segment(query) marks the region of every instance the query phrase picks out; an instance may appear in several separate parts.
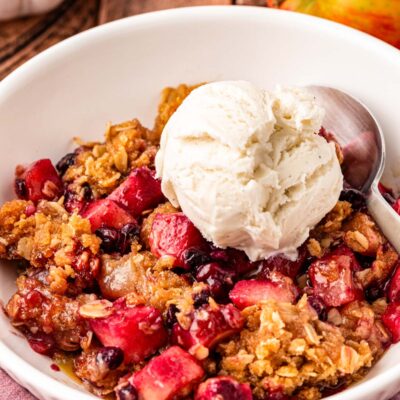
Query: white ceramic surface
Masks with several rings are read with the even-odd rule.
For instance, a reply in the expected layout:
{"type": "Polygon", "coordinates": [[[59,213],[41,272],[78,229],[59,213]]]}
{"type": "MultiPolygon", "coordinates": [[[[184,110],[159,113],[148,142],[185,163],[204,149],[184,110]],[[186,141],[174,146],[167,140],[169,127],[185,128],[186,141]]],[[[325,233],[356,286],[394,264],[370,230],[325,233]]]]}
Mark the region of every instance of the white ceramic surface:
{"type": "MultiPolygon", "coordinates": [[[[271,87],[278,83],[289,84],[321,84],[330,85],[346,91],[361,99],[376,115],[385,133],[388,153],[386,179],[400,176],[400,79],[400,51],[364,34],[327,21],[298,14],[257,8],[223,7],[205,7],[174,10],[134,17],[111,23],[76,36],[46,51],[21,67],[0,83],[0,202],[11,198],[13,170],[16,164],[50,156],[56,162],[71,146],[71,136],[79,135],[87,139],[100,138],[107,121],[119,122],[135,116],[151,126],[161,88],[183,82],[192,83],[222,79],[246,79],[265,87],[271,87]]],[[[49,360],[34,353],[2,314],[0,318],[0,364],[17,380],[41,399],[93,399],[63,374],[51,371],[49,360]]],[[[385,400],[400,389],[400,344],[391,348],[363,382],[330,398],[337,400],[385,400]]],[[[14,291],[14,274],[12,266],[4,266],[0,271],[0,299],[4,304],[14,291]]]]}

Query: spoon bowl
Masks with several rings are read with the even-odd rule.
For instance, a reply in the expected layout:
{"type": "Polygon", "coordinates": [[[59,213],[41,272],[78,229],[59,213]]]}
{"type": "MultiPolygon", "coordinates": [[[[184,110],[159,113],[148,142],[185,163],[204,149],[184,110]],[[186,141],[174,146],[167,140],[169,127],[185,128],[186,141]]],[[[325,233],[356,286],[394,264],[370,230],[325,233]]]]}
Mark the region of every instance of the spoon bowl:
{"type": "Polygon", "coordinates": [[[385,165],[385,143],[383,134],[378,122],[365,105],[347,93],[331,87],[310,85],[306,89],[314,95],[319,105],[325,109],[324,128],[336,137],[343,150],[344,159],[342,167],[345,183],[365,195],[368,209],[385,235],[395,248],[400,253],[400,217],[386,201],[380,193],[378,187],[385,165]]]}

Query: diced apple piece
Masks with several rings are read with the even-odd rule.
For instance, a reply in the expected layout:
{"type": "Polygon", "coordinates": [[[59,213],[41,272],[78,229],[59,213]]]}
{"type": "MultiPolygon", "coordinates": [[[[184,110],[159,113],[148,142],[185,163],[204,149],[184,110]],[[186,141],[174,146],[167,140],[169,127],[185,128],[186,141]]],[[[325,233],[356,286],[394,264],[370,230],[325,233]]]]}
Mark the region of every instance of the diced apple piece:
{"type": "Polygon", "coordinates": [[[108,196],[108,199],[113,200],[125,208],[133,215],[137,217],[144,211],[153,208],[163,201],[164,197],[161,190],[161,184],[159,180],[154,177],[155,173],[147,167],[141,167],[133,170],[123,183],[108,196]]]}
{"type": "Polygon", "coordinates": [[[252,400],[253,398],[251,389],[249,384],[241,384],[232,378],[227,376],[220,376],[208,379],[204,382],[200,384],[197,391],[195,396],[195,400],[252,400]]]}
{"type": "Polygon", "coordinates": [[[127,363],[143,361],[147,357],[154,353],[167,342],[167,332],[164,326],[161,314],[157,309],[147,306],[128,306],[123,298],[114,302],[111,314],[102,318],[96,318],[90,319],[90,325],[96,335],[104,346],[117,347],[121,349],[124,353],[125,362],[127,363]]]}
{"type": "Polygon", "coordinates": [[[63,189],[63,184],[55,168],[49,159],[42,159],[33,163],[27,167],[21,172],[17,168],[17,175],[15,181],[15,189],[16,193],[19,198],[36,202],[43,199],[48,200],[54,200],[61,196],[63,189]]]}
{"type": "Polygon", "coordinates": [[[229,295],[232,302],[240,309],[241,309],[264,302],[268,300],[275,300],[275,301],[292,303],[295,301],[298,294],[298,290],[290,278],[282,275],[282,281],[262,280],[243,280],[236,283],[229,295]]]}
{"type": "Polygon", "coordinates": [[[185,329],[178,323],[175,324],[172,331],[172,341],[176,344],[178,344],[186,349],[198,359],[203,359],[207,357],[210,349],[222,340],[239,332],[242,328],[244,324],[244,320],[239,310],[231,304],[225,305],[221,305],[213,304],[213,306],[207,304],[195,310],[192,318],[192,322],[189,329],[185,329]]]}
{"type": "Polygon", "coordinates": [[[312,284],[314,294],[322,299],[327,306],[338,307],[355,300],[359,300],[363,298],[363,292],[361,286],[354,277],[354,272],[360,270],[360,266],[357,261],[353,252],[345,246],[341,246],[335,250],[320,259],[313,262],[308,270],[308,274],[312,284]]]}
{"type": "Polygon", "coordinates": [[[205,373],[196,360],[188,353],[177,346],[173,346],[158,356],[152,359],[143,369],[132,376],[129,381],[136,389],[140,400],[170,400],[180,398],[189,395],[195,385],[201,381],[205,373]]]}
{"type": "Polygon", "coordinates": [[[104,227],[119,229],[126,225],[131,223],[135,224],[136,220],[125,210],[113,201],[109,199],[102,199],[93,202],[86,208],[82,215],[82,216],[90,221],[91,225],[92,232],[94,232],[98,229],[104,227]]]}
{"type": "Polygon", "coordinates": [[[182,213],[169,213],[167,214],[158,214],[155,216],[149,238],[151,251],[155,256],[160,257],[166,255],[171,256],[175,258],[175,266],[183,267],[187,269],[191,268],[186,263],[184,255],[185,251],[191,248],[203,248],[207,245],[201,234],[189,219],[182,213]]]}

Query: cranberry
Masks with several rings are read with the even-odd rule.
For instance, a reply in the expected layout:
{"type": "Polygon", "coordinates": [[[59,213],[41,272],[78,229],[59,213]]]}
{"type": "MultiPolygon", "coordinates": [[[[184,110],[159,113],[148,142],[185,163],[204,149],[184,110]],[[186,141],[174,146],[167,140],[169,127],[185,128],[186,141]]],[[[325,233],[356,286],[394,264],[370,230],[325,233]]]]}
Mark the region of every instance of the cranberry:
{"type": "Polygon", "coordinates": [[[97,353],[96,360],[99,364],[105,364],[109,370],[114,370],[118,368],[122,363],[124,359],[124,354],[122,350],[117,347],[113,347],[109,346],[111,347],[104,347],[97,353]]]}
{"type": "Polygon", "coordinates": [[[261,262],[261,266],[260,270],[257,275],[257,278],[262,279],[268,279],[271,271],[276,271],[293,279],[298,275],[305,265],[308,258],[309,258],[309,254],[306,246],[304,245],[298,249],[298,255],[296,260],[292,261],[288,259],[282,255],[277,255],[269,258],[261,262]]]}
{"type": "Polygon", "coordinates": [[[198,268],[202,265],[209,263],[211,260],[210,256],[205,252],[199,249],[195,248],[188,248],[183,254],[183,258],[186,264],[192,269],[198,268]]]}
{"type": "Polygon", "coordinates": [[[171,329],[176,322],[177,322],[176,313],[180,312],[179,311],[178,307],[174,304],[170,304],[167,310],[165,323],[167,327],[171,329]]]}
{"type": "Polygon", "coordinates": [[[347,201],[351,203],[353,208],[353,209],[358,210],[362,209],[366,207],[366,196],[361,192],[357,190],[352,188],[347,188],[349,189],[345,189],[341,192],[339,200],[343,201],[347,201]]]}
{"type": "Polygon", "coordinates": [[[34,351],[38,353],[43,355],[52,356],[56,348],[56,344],[52,336],[44,333],[39,333],[35,334],[27,333],[27,339],[29,344],[34,351]]]}
{"type": "Polygon", "coordinates": [[[218,299],[222,299],[228,295],[227,291],[232,287],[233,283],[233,272],[226,270],[219,264],[215,262],[213,262],[202,266],[198,268],[197,273],[195,277],[197,281],[204,282],[208,284],[212,295],[218,299]]]}
{"type": "Polygon", "coordinates": [[[138,399],[138,395],[136,390],[133,385],[127,382],[124,386],[120,387],[117,388],[115,392],[117,400],[136,400],[138,399]]]}
{"type": "Polygon", "coordinates": [[[67,154],[63,157],[60,160],[56,165],[56,168],[60,175],[64,175],[68,168],[74,164],[75,162],[76,157],[76,153],[74,151],[73,153],[69,153],[67,154]]]}
{"type": "Polygon", "coordinates": [[[95,233],[102,241],[101,246],[102,250],[106,253],[110,253],[118,251],[118,245],[120,237],[119,231],[117,229],[113,228],[98,228],[95,233]]]}
{"type": "Polygon", "coordinates": [[[22,199],[27,199],[28,197],[28,191],[25,180],[23,179],[18,178],[16,179],[15,180],[15,191],[18,197],[22,199]]]}
{"type": "Polygon", "coordinates": [[[213,260],[228,262],[229,261],[229,257],[228,253],[224,250],[218,249],[211,251],[210,255],[213,260]]]}
{"type": "Polygon", "coordinates": [[[211,378],[200,384],[197,391],[195,396],[195,400],[212,400],[216,399],[225,400],[252,400],[253,396],[249,384],[241,384],[232,378],[225,376],[219,376],[214,378],[211,378]]]}
{"type": "Polygon", "coordinates": [[[308,302],[314,309],[317,313],[320,320],[322,321],[326,321],[327,319],[327,310],[325,305],[321,298],[317,296],[309,296],[308,298],[308,302]]]}

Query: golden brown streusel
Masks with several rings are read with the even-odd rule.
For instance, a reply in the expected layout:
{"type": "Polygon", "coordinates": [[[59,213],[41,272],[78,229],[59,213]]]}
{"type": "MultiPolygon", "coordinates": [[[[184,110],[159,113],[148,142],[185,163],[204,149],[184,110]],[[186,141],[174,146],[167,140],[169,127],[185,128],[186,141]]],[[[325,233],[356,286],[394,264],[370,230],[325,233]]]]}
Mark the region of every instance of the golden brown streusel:
{"type": "Polygon", "coordinates": [[[62,294],[66,292],[69,286],[67,280],[75,279],[75,283],[83,287],[91,284],[98,271],[99,261],[95,256],[98,252],[101,240],[95,235],[91,233],[90,222],[76,214],[69,215],[58,202],[40,201],[33,215],[26,216],[26,208],[33,205],[29,202],[15,200],[4,205],[0,210],[0,240],[3,257],[10,259],[23,259],[29,262],[31,266],[38,268],[44,268],[48,269],[47,281],[51,290],[56,293],[62,294]]]}
{"type": "Polygon", "coordinates": [[[142,126],[138,120],[134,119],[120,124],[108,126],[105,135],[105,142],[93,142],[85,143],[81,142],[81,148],[76,157],[75,163],[67,169],[63,177],[64,181],[72,185],[69,189],[73,190],[75,185],[78,188],[85,184],[89,184],[96,198],[105,195],[109,194],[120,184],[123,177],[127,175],[131,169],[143,166],[151,166],[153,165],[159,139],[159,135],[152,131],[142,126]]]}
{"type": "Polygon", "coordinates": [[[363,340],[356,342],[345,337],[339,328],[319,320],[317,315],[313,308],[308,305],[307,297],[303,296],[298,303],[294,305],[270,300],[263,305],[246,308],[243,313],[247,321],[246,328],[241,332],[239,337],[219,346],[218,351],[222,357],[220,373],[233,376],[243,382],[250,382],[255,388],[254,393],[262,395],[265,391],[277,389],[283,390],[289,395],[294,393],[305,399],[317,399],[322,395],[314,389],[337,384],[340,380],[372,364],[374,355],[367,341],[363,340]]]}
{"type": "Polygon", "coordinates": [[[136,253],[132,253],[121,258],[116,258],[105,255],[103,257],[102,269],[98,280],[104,296],[110,299],[115,299],[125,295],[129,304],[148,304],[153,306],[163,312],[165,312],[170,304],[177,305],[182,314],[182,318],[192,311],[193,301],[193,294],[200,290],[204,285],[200,283],[190,285],[186,279],[169,270],[167,264],[164,270],[157,269],[156,267],[159,260],[148,251],[141,251],[136,253]]]}
{"type": "Polygon", "coordinates": [[[308,250],[312,256],[320,257],[324,255],[325,251],[338,242],[343,236],[343,224],[352,213],[352,207],[350,203],[346,201],[338,201],[336,205],[310,233],[310,238],[308,242],[308,250]]]}

